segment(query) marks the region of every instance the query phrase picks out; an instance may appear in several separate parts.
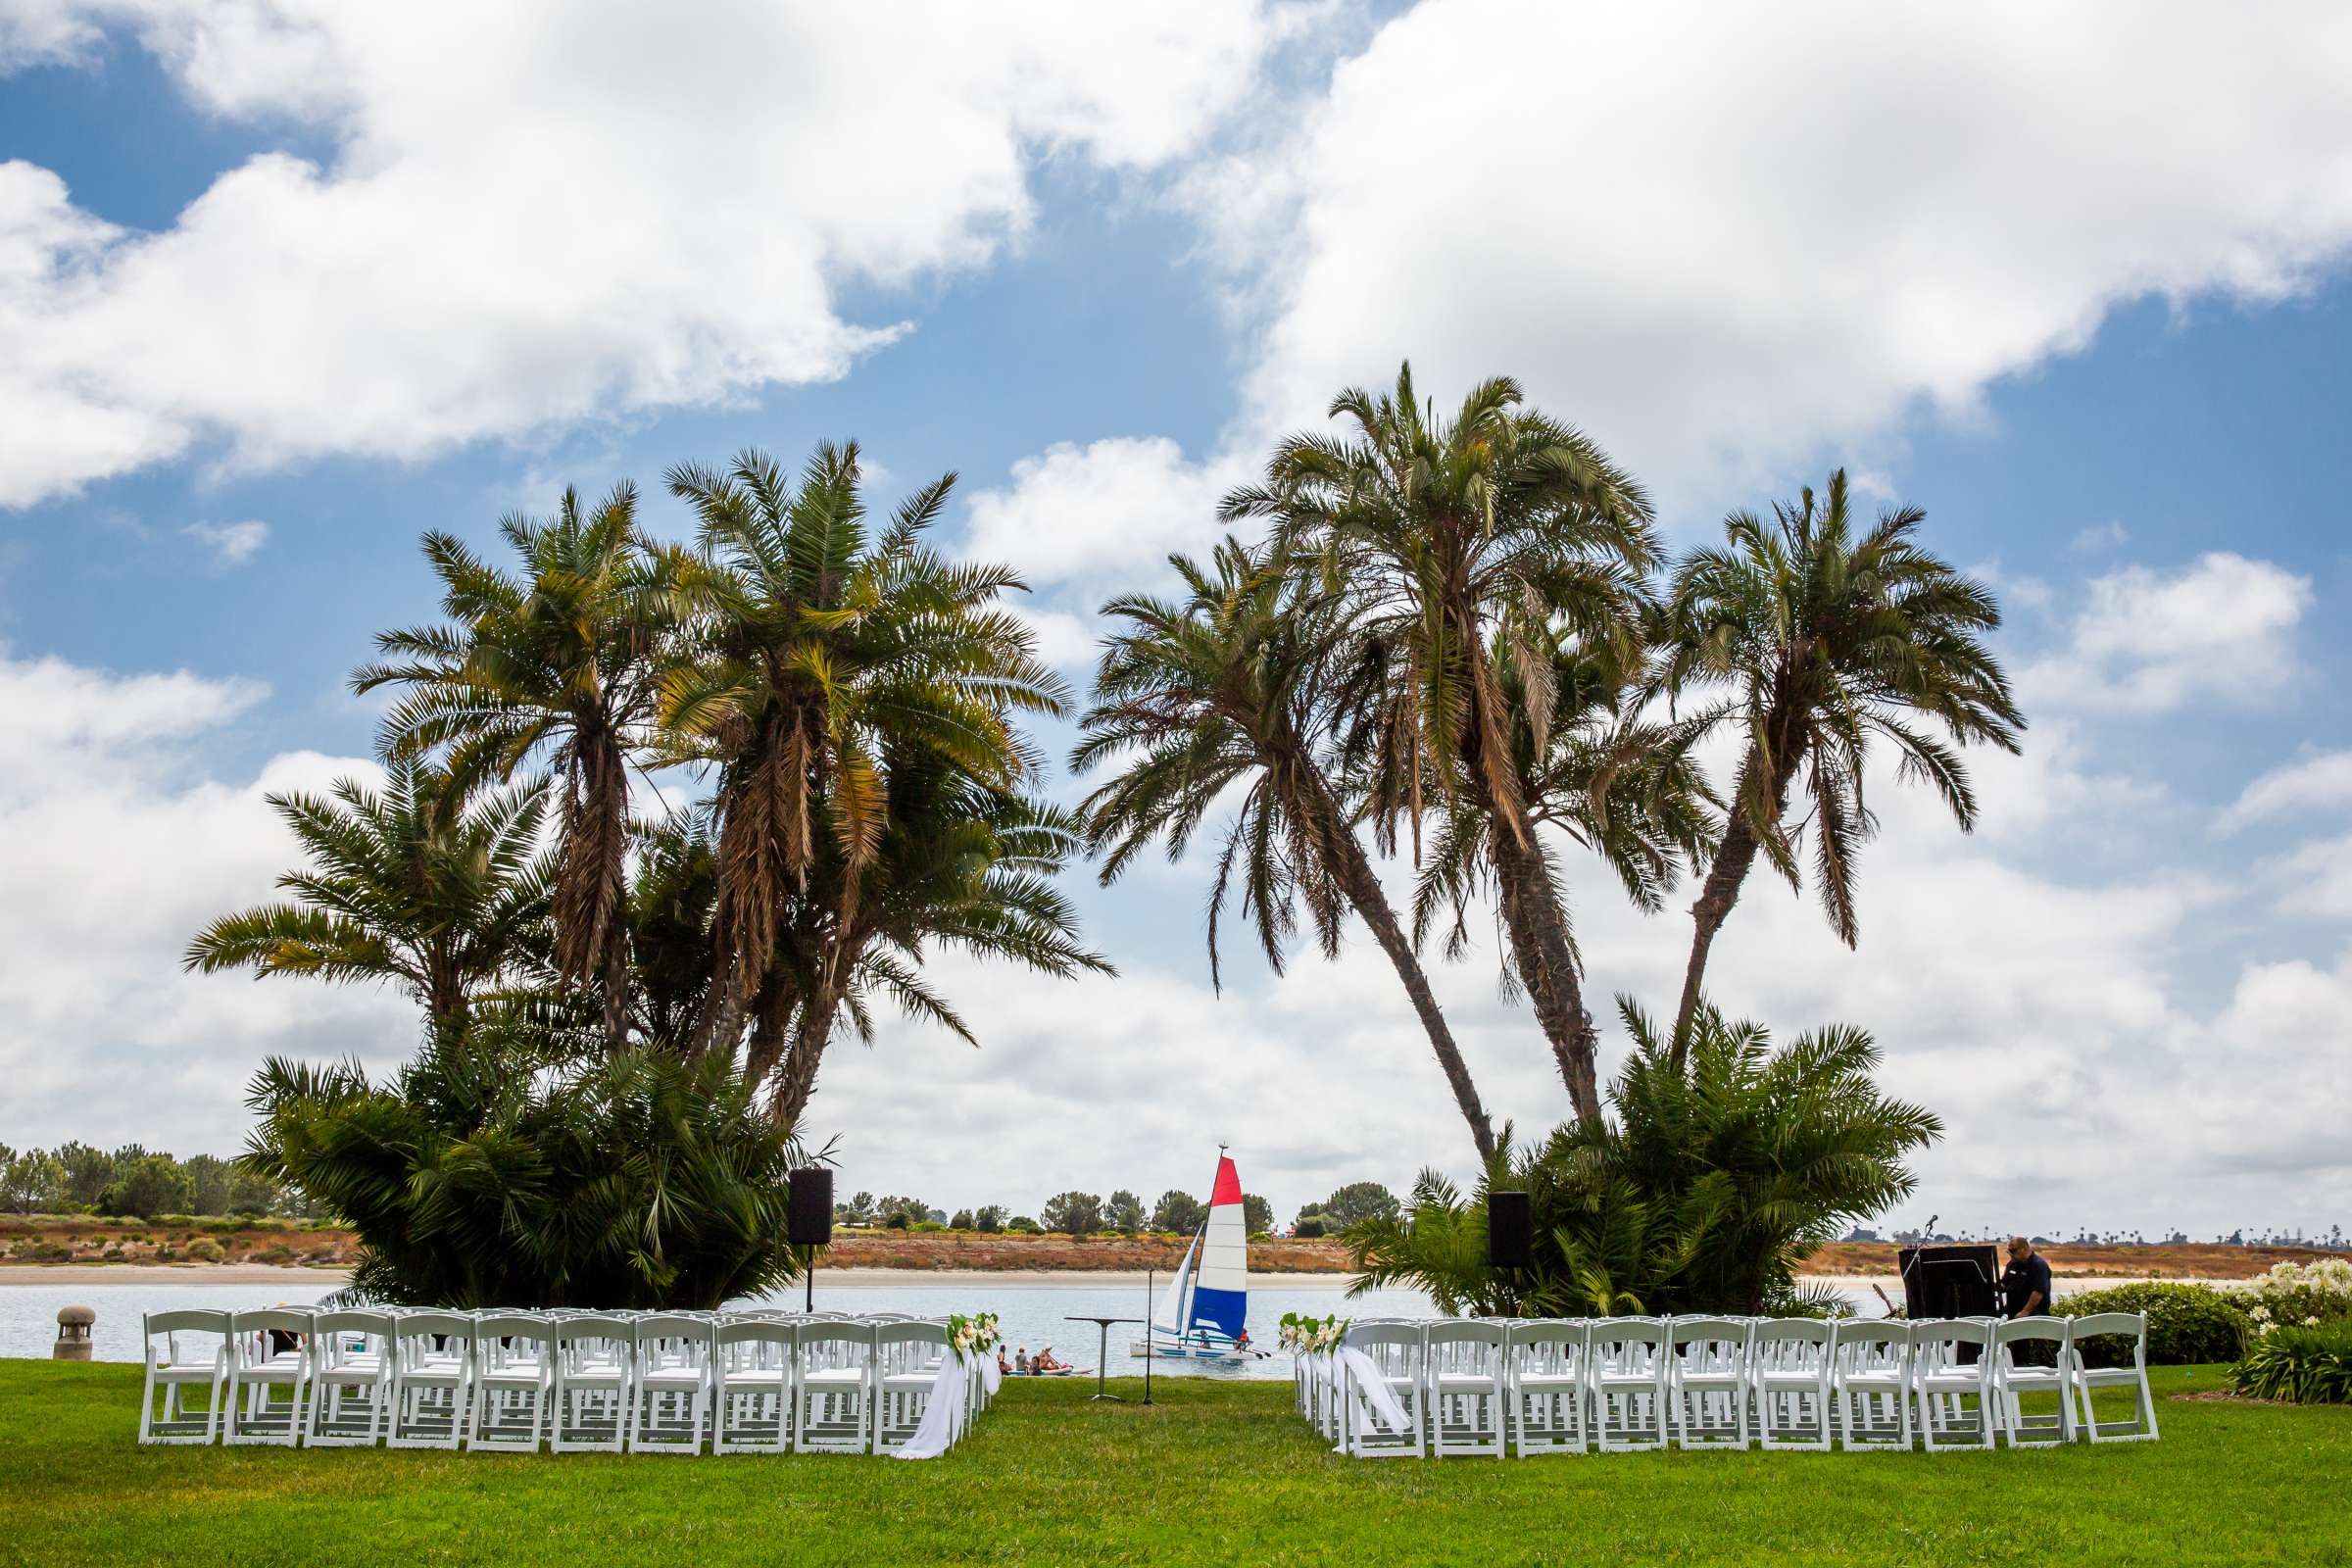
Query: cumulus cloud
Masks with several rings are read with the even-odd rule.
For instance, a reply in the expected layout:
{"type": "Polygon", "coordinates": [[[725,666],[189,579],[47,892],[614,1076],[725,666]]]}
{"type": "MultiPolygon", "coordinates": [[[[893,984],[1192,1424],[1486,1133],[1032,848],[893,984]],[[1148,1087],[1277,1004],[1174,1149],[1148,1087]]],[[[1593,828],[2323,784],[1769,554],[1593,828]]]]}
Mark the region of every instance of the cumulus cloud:
{"type": "Polygon", "coordinates": [[[182,531],[210,551],[220,565],[227,566],[240,564],[258,552],[268,540],[270,529],[266,522],[251,519],[223,524],[198,522],[189,525],[182,531]]]}
{"type": "Polygon", "coordinates": [[[272,879],[295,859],[294,846],[263,800],[273,791],[321,788],[337,775],[372,773],[370,762],[305,752],[276,756],[247,779],[214,778],[201,762],[202,745],[265,700],[261,685],[188,674],[122,674],[0,652],[0,698],[12,719],[0,732],[0,845],[6,845],[0,914],[0,1140],[20,1146],[77,1138],[100,1143],[134,1140],[183,1152],[235,1150],[246,1126],[241,1088],[266,1054],[330,1058],[356,1054],[380,1065],[407,1052],[416,1038],[413,1008],[388,993],[180,974],[178,958],[192,933],[220,912],[270,897],[272,879]]]}
{"type": "Polygon", "coordinates": [[[2352,14],[2317,3],[2266,12],[2262,27],[2193,4],[2044,7],[1986,27],[1975,13],[1863,5],[1541,7],[1500,0],[1427,0],[1390,22],[1261,146],[1196,171],[1186,189],[1257,325],[1244,421],[1261,434],[1314,419],[1341,385],[1388,380],[1407,356],[1441,399],[1496,370],[1518,374],[1546,408],[1579,420],[1672,497],[1783,480],[1793,461],[1859,447],[1920,405],[1972,415],[1990,380],[2085,344],[2114,304],[2141,296],[2274,299],[2303,287],[2352,241],[2352,123],[2339,111],[2352,61],[2352,14]]]}
{"type": "Polygon", "coordinates": [[[278,0],[52,0],[0,32],[0,66],[92,55],[102,26],[133,34],[205,111],[265,125],[293,121],[330,136],[337,151],[325,166],[272,151],[224,172],[163,232],[127,231],[77,207],[58,174],[21,161],[0,167],[0,505],[22,505],[220,438],[233,464],[268,465],[326,453],[415,458],[468,440],[599,416],[746,397],[770,384],[827,380],[906,328],[903,322],[850,322],[836,309],[845,282],[891,286],[987,263],[1022,235],[1032,217],[1026,173],[1039,157],[1064,157],[1115,172],[1149,171],[1193,152],[1233,106],[1254,92],[1262,54],[1297,19],[1240,0],[1162,11],[1065,3],[993,13],[873,4],[843,12],[516,5],[297,5],[278,0]]]}
{"type": "Polygon", "coordinates": [[[2301,672],[2292,635],[2313,601],[2312,579],[2231,552],[2208,552],[2187,566],[2168,571],[2133,564],[2094,579],[2063,652],[2043,659],[2021,672],[2020,685],[2030,702],[2147,714],[2166,711],[2200,699],[2218,698],[2260,703],[2277,699],[2301,672]]]}
{"type": "Polygon", "coordinates": [[[2352,806],[2352,751],[2333,751],[2310,756],[2263,774],[2245,787],[2235,802],[2219,818],[2216,829],[2227,834],[2270,818],[2323,808],[2352,806]]]}
{"type": "Polygon", "coordinates": [[[1063,442],[1013,465],[1007,485],[975,493],[970,509],[966,550],[974,557],[1011,563],[1034,582],[1125,585],[1158,565],[1170,552],[1204,553],[1221,534],[1215,512],[1221,496],[1247,474],[1247,464],[1239,460],[1192,462],[1172,439],[1102,439],[1084,446],[1063,442]]]}

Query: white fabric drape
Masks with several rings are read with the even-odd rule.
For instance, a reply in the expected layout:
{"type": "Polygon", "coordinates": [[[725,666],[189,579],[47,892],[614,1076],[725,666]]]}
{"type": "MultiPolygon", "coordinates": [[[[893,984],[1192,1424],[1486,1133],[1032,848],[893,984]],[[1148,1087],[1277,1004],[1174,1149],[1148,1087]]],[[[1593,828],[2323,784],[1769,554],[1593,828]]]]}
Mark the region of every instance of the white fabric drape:
{"type": "Polygon", "coordinates": [[[1345,1388],[1351,1387],[1357,1391],[1379,1424],[1391,1432],[1400,1435],[1410,1431],[1411,1419],[1397,1399],[1377,1363],[1362,1349],[1344,1348],[1336,1355],[1345,1388]]]}
{"type": "Polygon", "coordinates": [[[934,1458],[946,1452],[959,1436],[965,1405],[967,1370],[961,1355],[951,1351],[943,1356],[917,1429],[905,1445],[891,1451],[893,1457],[912,1460],[934,1458]]]}

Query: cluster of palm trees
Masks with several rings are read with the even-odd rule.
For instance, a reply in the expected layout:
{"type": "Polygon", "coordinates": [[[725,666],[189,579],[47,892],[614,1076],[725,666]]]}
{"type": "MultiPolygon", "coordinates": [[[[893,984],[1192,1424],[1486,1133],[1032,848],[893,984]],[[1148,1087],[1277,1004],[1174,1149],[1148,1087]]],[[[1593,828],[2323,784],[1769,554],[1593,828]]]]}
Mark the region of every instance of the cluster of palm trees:
{"type": "Polygon", "coordinates": [[[354,672],[354,690],[395,694],[380,730],[386,784],[337,783],[329,797],[272,796],[311,862],[279,879],[288,901],[223,917],[194,939],[188,967],[398,982],[419,1001],[438,1040],[480,1030],[507,1039],[520,1021],[580,1058],[642,1052],[729,1066],[780,1127],[801,1117],[828,1045],[845,1031],[871,1037],[871,1005],[885,1000],[971,1039],[970,1027],[923,974],[925,954],[943,946],[1061,975],[1109,967],[1084,945],[1053,876],[1083,845],[1082,823],[1039,793],[1040,755],[1023,720],[1066,712],[1072,698],[1002,600],[1022,585],[1007,567],[952,562],[927,543],[954,475],[923,487],[880,522],[866,514],[858,448],[824,445],[797,477],[756,451],[721,471],[686,465],[665,477],[700,525],[691,546],[648,537],[628,484],[592,506],[568,492],[554,517],[502,522],[512,567],[485,561],[452,534],[428,533],[423,548],[443,590],[443,623],[379,636],[380,661],[354,672]]]}
{"type": "Polygon", "coordinates": [[[1918,544],[1923,513],[1907,507],[1860,521],[1843,472],[1765,519],[1742,514],[1728,519],[1726,545],[1668,560],[1645,492],[1582,432],[1530,409],[1508,378],[1476,386],[1448,418],[1418,398],[1408,365],[1389,395],[1350,389],[1331,405],[1339,432],[1294,435],[1221,511],[1254,538],[1226,537],[1204,564],[1176,557],[1181,594],[1114,599],[1095,696],[1072,763],[1111,774],[1084,803],[1085,827],[1108,883],[1154,842],[1178,858],[1211,817],[1223,824],[1208,899],[1211,966],[1230,898],[1279,970],[1302,910],[1327,955],[1353,911],[1396,969],[1485,1162],[1498,1150],[1492,1122],[1421,966],[1431,937],[1458,956],[1474,910],[1496,909],[1509,986],[1530,1001],[1579,1122],[1601,1120],[1594,1044],[1561,847],[1590,851],[1642,910],[1658,911],[1685,876],[1700,879],[1685,985],[1661,1059],[1682,1072],[1697,1030],[1707,957],[1758,858],[1796,887],[1809,877],[1840,939],[1856,942],[1855,858],[1876,825],[1863,791],[1873,747],[1936,789],[1965,830],[1977,812],[1960,750],[1978,742],[2015,752],[2024,722],[1985,637],[2000,621],[1991,594],[1918,544]],[[1415,875],[1407,928],[1372,859],[1396,856],[1404,839],[1415,875]],[[1728,794],[1708,778],[1700,749],[1726,730],[1739,761],[1728,794]]]}

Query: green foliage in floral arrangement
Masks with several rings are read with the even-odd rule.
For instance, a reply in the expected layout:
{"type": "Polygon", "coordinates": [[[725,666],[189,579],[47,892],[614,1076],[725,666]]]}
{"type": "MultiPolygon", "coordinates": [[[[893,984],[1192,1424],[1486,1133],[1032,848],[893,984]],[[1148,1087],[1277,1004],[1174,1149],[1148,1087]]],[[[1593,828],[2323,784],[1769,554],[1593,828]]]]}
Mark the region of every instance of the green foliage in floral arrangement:
{"type": "Polygon", "coordinates": [[[2233,1390],[2249,1396],[2307,1404],[2352,1404],[2352,1319],[2338,1319],[2319,1327],[2282,1328],[2256,1338],[2230,1374],[2233,1390]]]}

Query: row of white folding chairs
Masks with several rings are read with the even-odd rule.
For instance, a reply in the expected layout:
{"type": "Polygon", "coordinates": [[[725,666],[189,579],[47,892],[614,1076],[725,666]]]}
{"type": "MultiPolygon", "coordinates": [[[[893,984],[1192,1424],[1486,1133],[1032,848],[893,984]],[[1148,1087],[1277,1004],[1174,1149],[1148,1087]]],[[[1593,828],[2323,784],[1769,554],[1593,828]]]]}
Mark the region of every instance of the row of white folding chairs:
{"type": "Polygon", "coordinates": [[[2075,1319],[1876,1321],[1697,1317],[1575,1320],[1357,1319],[1346,1347],[1363,1353],[1405,1421],[1395,1431],[1361,1377],[1324,1357],[1299,1357],[1295,1388],[1301,1411],[1346,1451],[1364,1456],[1627,1451],[1667,1446],[1828,1449],[1834,1441],[1852,1450],[1961,1448],[2155,1439],[2158,1424],[2146,1372],[2145,1317],[2116,1312],[2075,1319]],[[2130,1342],[2131,1366],[2090,1367],[2083,1345],[2096,1335],[2130,1342]],[[2136,1399],[2131,1418],[2100,1421],[2092,1397],[2103,1389],[2130,1389],[2136,1399]],[[2029,1364],[2018,1352],[2026,1345],[2048,1346],[2050,1365],[2029,1364]],[[2028,1395],[2055,1396],[2055,1413],[2027,1412],[2028,1395]]]}
{"type": "MultiPolygon", "coordinates": [[[[904,1444],[920,1423],[949,1345],[946,1324],[894,1314],[476,1312],[274,1309],[243,1312],[178,1311],[147,1315],[140,1443],[466,1447],[479,1451],[596,1450],[700,1453],[708,1431],[712,1451],[887,1451],[904,1444]]],[[[971,1377],[952,1428],[958,1437],[989,1398],[983,1378],[971,1377]]]]}

